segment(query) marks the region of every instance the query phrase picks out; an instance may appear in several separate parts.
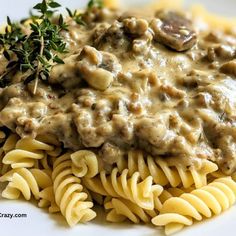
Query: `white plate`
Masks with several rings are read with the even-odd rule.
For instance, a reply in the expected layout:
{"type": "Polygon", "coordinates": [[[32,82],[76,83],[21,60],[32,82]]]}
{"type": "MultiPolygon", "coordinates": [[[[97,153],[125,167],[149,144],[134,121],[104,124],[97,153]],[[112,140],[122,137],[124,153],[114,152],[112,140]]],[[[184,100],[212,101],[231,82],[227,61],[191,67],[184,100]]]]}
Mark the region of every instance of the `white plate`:
{"type": "MultiPolygon", "coordinates": [[[[5,236],[11,236],[15,235],[24,236],[63,236],[67,235],[74,236],[103,236],[108,235],[117,236],[123,235],[136,236],[158,236],[163,235],[163,232],[158,230],[157,228],[143,225],[139,226],[131,224],[125,224],[119,225],[106,223],[103,216],[100,216],[94,221],[85,225],[79,225],[72,229],[68,228],[63,218],[59,215],[50,215],[45,211],[36,207],[31,203],[20,201],[11,201],[0,199],[0,213],[12,213],[10,214],[20,213],[27,214],[27,218],[19,218],[9,219],[0,217],[0,235],[5,236]]],[[[236,206],[231,209],[220,216],[185,229],[176,236],[208,236],[212,235],[217,236],[227,235],[228,236],[235,236],[236,206]]],[[[29,8],[40,0],[1,0],[0,13],[0,22],[4,22],[5,16],[9,15],[11,18],[17,19],[26,16],[29,8]]],[[[235,15],[236,4],[236,0],[190,0],[186,3],[200,2],[207,6],[212,11],[230,16],[235,15]]],[[[73,8],[79,7],[85,4],[86,0],[57,0],[62,3],[63,3],[67,6],[73,8]]],[[[149,1],[143,0],[129,0],[129,5],[146,3],[149,1]]]]}

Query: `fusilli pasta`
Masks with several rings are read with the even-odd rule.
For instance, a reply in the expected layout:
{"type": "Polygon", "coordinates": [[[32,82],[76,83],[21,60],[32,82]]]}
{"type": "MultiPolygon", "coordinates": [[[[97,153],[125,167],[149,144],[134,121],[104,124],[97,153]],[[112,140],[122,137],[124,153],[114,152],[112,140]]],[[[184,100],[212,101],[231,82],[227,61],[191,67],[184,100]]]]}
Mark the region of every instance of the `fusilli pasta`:
{"type": "Polygon", "coordinates": [[[96,155],[92,152],[87,150],[81,150],[71,154],[72,166],[72,170],[74,175],[81,178],[87,176],[85,177],[91,178],[97,175],[99,171],[98,163],[98,159],[96,155]]]}
{"type": "Polygon", "coordinates": [[[15,145],[14,150],[12,150],[6,153],[6,154],[3,158],[2,162],[7,165],[11,165],[12,168],[23,168],[23,167],[27,168],[35,166],[36,160],[40,160],[44,158],[46,156],[46,152],[49,151],[53,151],[54,147],[45,143],[39,141],[34,139],[28,138],[23,138],[16,142],[15,145]]]}
{"type": "Polygon", "coordinates": [[[163,189],[160,185],[153,185],[153,180],[151,176],[148,177],[142,181],[140,180],[140,176],[139,172],[135,172],[130,178],[128,175],[128,169],[123,170],[120,176],[116,167],[112,171],[111,175],[106,175],[106,171],[101,171],[99,176],[97,176],[94,178],[84,178],[83,181],[84,185],[90,190],[94,192],[98,193],[104,196],[121,197],[129,200],[141,207],[148,210],[154,210],[154,194],[156,198],[160,195],[163,189]]]}
{"type": "MultiPolygon", "coordinates": [[[[39,199],[39,194],[40,188],[35,177],[30,170],[29,170],[25,168],[19,168],[17,169],[13,169],[8,172],[0,178],[0,182],[9,182],[7,186],[2,193],[2,197],[9,199],[17,199],[21,196],[19,195],[22,194],[26,200],[30,200],[32,195],[32,193],[35,198],[35,199],[39,199]]],[[[40,180],[40,184],[45,185],[44,181],[40,180]]],[[[42,176],[44,175],[42,174],[36,174],[42,176]]]]}
{"type": "Polygon", "coordinates": [[[212,214],[219,215],[223,211],[224,211],[234,204],[236,200],[236,184],[229,176],[224,178],[220,178],[211,183],[210,184],[199,189],[194,190],[190,193],[185,193],[178,197],[172,197],[165,201],[159,215],[153,218],[152,221],[153,224],[159,226],[165,226],[165,231],[167,235],[175,232],[183,228],[184,225],[190,225],[193,223],[193,219],[200,221],[203,219],[203,216],[208,218],[212,216],[212,214]]]}
{"type": "Polygon", "coordinates": [[[60,208],[62,214],[66,219],[69,225],[73,226],[79,222],[87,222],[93,219],[97,214],[91,209],[94,203],[87,201],[88,195],[83,191],[83,187],[79,178],[74,176],[72,172],[72,162],[70,158],[70,153],[66,153],[60,157],[55,161],[52,175],[55,198],[56,203],[60,208]]]}
{"type": "Polygon", "coordinates": [[[182,186],[188,188],[194,184],[197,189],[207,184],[207,174],[214,172],[218,169],[217,165],[210,161],[206,160],[201,160],[200,166],[196,166],[200,162],[195,160],[197,164],[193,165],[195,159],[180,161],[180,158],[165,158],[157,157],[155,158],[150,156],[144,157],[143,152],[133,150],[128,153],[128,157],[122,157],[118,160],[117,165],[119,171],[128,168],[130,176],[135,172],[139,172],[142,179],[152,176],[154,183],[164,186],[169,184],[173,187],[182,186]]]}
{"type": "Polygon", "coordinates": [[[108,202],[104,204],[104,206],[106,210],[110,210],[108,214],[107,215],[106,219],[111,222],[122,222],[128,219],[132,222],[138,224],[140,221],[145,223],[149,223],[153,217],[155,217],[158,213],[157,211],[153,210],[147,210],[143,209],[136,204],[128,200],[123,199],[119,198],[114,198],[108,202]]]}
{"type": "Polygon", "coordinates": [[[6,154],[7,153],[12,150],[14,149],[16,144],[19,139],[19,137],[15,134],[10,134],[6,139],[1,148],[1,156],[0,175],[3,175],[11,169],[11,166],[7,164],[5,164],[3,163],[3,159],[6,154]]]}
{"type": "Polygon", "coordinates": [[[44,208],[49,208],[49,212],[51,213],[55,213],[60,211],[60,210],[55,201],[55,196],[53,188],[53,186],[51,186],[44,189],[39,193],[39,197],[40,199],[38,205],[39,207],[44,208]]]}

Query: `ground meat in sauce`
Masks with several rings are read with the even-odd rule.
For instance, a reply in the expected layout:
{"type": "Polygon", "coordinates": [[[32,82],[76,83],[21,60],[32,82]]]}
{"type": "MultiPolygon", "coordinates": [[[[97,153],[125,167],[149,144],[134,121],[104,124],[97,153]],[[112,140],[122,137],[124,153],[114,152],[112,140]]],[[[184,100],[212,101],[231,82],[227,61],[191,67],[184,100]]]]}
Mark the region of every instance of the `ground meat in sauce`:
{"type": "MultiPolygon", "coordinates": [[[[85,26],[77,25],[73,22],[69,22],[69,31],[62,33],[68,45],[70,53],[65,59],[65,64],[55,66],[52,70],[48,85],[40,82],[36,95],[32,94],[33,84],[23,85],[19,76],[14,79],[14,83],[0,91],[0,124],[17,133],[22,137],[29,136],[35,137],[42,134],[55,135],[66,147],[75,150],[83,148],[96,148],[103,159],[107,170],[114,163],[118,157],[131,148],[141,148],[154,156],[170,157],[177,156],[181,158],[187,156],[212,160],[218,164],[225,173],[229,174],[236,170],[236,79],[236,51],[235,47],[236,35],[216,32],[210,29],[202,31],[195,31],[196,25],[181,13],[164,11],[151,14],[147,17],[141,13],[137,14],[122,13],[105,9],[93,9],[84,15],[85,26]]],[[[1,63],[0,74],[3,70],[4,61],[0,58],[1,63]]]]}

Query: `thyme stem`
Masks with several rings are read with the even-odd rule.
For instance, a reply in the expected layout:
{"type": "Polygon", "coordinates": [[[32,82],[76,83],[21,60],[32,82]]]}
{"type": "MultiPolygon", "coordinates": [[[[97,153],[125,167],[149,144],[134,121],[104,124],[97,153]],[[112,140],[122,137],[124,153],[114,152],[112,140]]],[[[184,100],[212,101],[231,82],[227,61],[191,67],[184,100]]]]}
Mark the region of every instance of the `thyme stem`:
{"type": "MultiPolygon", "coordinates": [[[[37,91],[38,83],[39,79],[39,75],[41,70],[42,65],[40,61],[38,61],[37,69],[36,73],[36,77],[34,87],[33,94],[35,95],[37,91]]],[[[40,46],[41,44],[40,49],[40,54],[38,54],[42,57],[43,56],[44,48],[44,38],[41,34],[40,41],[40,46]]]]}

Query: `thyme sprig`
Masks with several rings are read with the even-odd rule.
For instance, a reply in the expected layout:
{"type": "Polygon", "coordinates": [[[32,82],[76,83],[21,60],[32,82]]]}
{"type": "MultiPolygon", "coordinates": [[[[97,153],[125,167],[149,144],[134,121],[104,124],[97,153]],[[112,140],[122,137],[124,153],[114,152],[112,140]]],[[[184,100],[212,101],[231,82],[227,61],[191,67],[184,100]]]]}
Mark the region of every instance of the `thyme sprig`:
{"type": "MultiPolygon", "coordinates": [[[[42,2],[35,5],[33,9],[37,11],[36,15],[31,13],[30,33],[26,33],[24,27],[24,23],[29,20],[24,20],[20,23],[13,23],[8,16],[7,21],[7,25],[4,33],[0,34],[0,50],[8,62],[6,69],[0,76],[0,87],[5,87],[11,83],[12,74],[16,73],[18,70],[25,74],[23,80],[26,85],[27,84],[34,80],[34,86],[33,93],[35,94],[37,90],[39,80],[48,81],[48,80],[52,66],[56,64],[62,64],[64,63],[60,56],[62,54],[67,52],[66,45],[61,35],[61,32],[68,29],[68,25],[66,24],[62,15],[59,15],[58,22],[55,23],[55,19],[53,19],[53,14],[62,6],[54,0],[42,0],[42,2]]],[[[76,11],[73,12],[67,8],[67,11],[70,17],[78,24],[85,25],[83,18],[83,14],[80,14],[76,11]]],[[[102,0],[89,0],[87,7],[87,11],[90,11],[93,7],[102,8],[104,4],[102,0]]]]}
{"type": "Polygon", "coordinates": [[[26,73],[28,75],[24,80],[25,85],[35,79],[35,83],[33,93],[36,93],[39,79],[44,81],[48,80],[51,68],[55,64],[61,64],[65,62],[57,55],[67,52],[66,48],[66,44],[60,34],[62,30],[66,30],[67,26],[64,22],[63,16],[60,15],[58,24],[52,21],[52,16],[61,5],[53,0],[43,0],[42,2],[37,4],[34,8],[38,11],[38,15],[34,17],[32,22],[30,25],[31,33],[28,35],[24,34],[21,25],[13,24],[8,17],[8,23],[4,34],[0,34],[0,45],[4,48],[3,54],[8,61],[9,61],[6,72],[0,77],[0,86],[6,86],[5,82],[9,82],[8,76],[10,72],[19,70],[26,73]]]}
{"type": "Polygon", "coordinates": [[[88,3],[87,8],[90,9],[95,7],[100,8],[104,7],[104,3],[103,0],[90,0],[88,3]]]}
{"type": "Polygon", "coordinates": [[[78,12],[76,9],[73,13],[69,8],[66,8],[66,10],[70,18],[74,20],[77,24],[84,25],[84,26],[87,24],[83,21],[82,17],[83,19],[83,13],[78,13],[78,12]]]}
{"type": "MultiPolygon", "coordinates": [[[[76,9],[73,13],[69,8],[66,8],[68,14],[70,18],[74,20],[77,24],[83,25],[85,26],[86,24],[83,19],[84,13],[79,13],[76,9]]],[[[103,0],[90,0],[87,5],[87,11],[89,11],[93,8],[100,8],[104,7],[104,3],[103,0]]]]}

